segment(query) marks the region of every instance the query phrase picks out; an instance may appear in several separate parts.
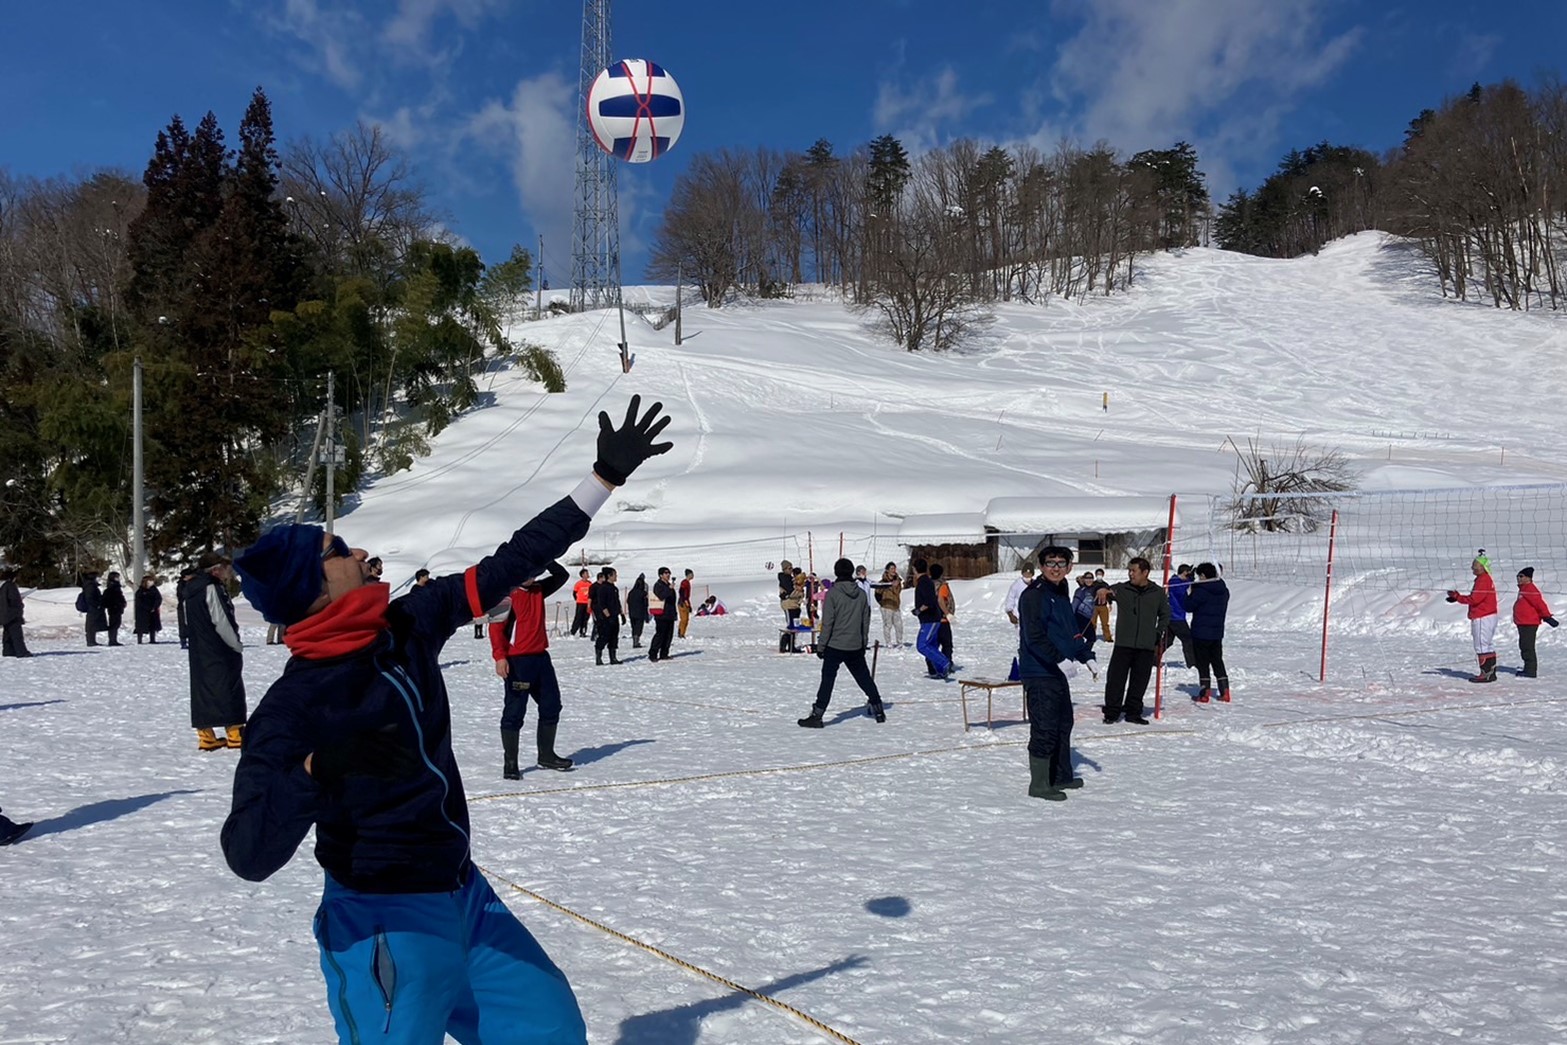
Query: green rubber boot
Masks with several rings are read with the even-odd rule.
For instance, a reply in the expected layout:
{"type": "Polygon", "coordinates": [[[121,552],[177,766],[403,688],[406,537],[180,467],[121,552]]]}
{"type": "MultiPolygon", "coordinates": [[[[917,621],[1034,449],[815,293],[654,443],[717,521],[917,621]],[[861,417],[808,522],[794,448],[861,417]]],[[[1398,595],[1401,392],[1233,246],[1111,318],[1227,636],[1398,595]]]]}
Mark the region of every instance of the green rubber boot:
{"type": "Polygon", "coordinates": [[[1049,783],[1049,760],[1030,756],[1029,761],[1031,781],[1028,791],[1029,796],[1054,801],[1066,800],[1067,796],[1065,791],[1049,783]]]}

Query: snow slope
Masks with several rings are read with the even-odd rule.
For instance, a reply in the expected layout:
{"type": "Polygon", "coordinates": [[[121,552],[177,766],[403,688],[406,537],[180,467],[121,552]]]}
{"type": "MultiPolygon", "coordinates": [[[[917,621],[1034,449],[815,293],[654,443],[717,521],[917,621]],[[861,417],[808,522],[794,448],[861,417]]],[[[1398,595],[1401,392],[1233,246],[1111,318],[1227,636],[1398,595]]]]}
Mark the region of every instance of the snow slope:
{"type": "MultiPolygon", "coordinates": [[[[595,411],[640,392],[670,406],[677,446],[611,499],[587,545],[630,549],[621,572],[689,564],[729,602],[731,617],[698,621],[669,662],[596,669],[586,642],[553,640],[566,703],[559,747],[580,762],[570,776],[529,769],[520,785],[499,779],[499,692],[485,646],[460,631],[445,652],[457,747],[473,809],[476,860],[573,981],[595,1042],[619,1045],[1018,1043],[1567,1042],[1567,873],[1558,825],[1567,817],[1567,657],[1559,631],[1541,635],[1542,678],[1469,686],[1472,659],[1461,615],[1436,601],[1409,627],[1337,631],[1329,682],[1315,682],[1317,590],[1238,583],[1228,650],[1237,703],[1199,706],[1187,699],[1193,676],[1172,663],[1157,724],[1102,726],[1092,679],[1075,680],[1079,791],[1059,806],[1029,799],[1017,690],[999,691],[994,724],[964,732],[957,685],[927,681],[912,649],[882,649],[877,670],[890,721],[865,719],[853,683],[841,676],[824,731],[796,728],[817,686],[817,660],[774,653],[776,610],[763,567],[813,531],[818,565],[836,554],[836,531],[886,536],[902,513],[975,511],[998,495],[1223,493],[1235,464],[1224,438],[1307,436],[1362,455],[1370,484],[1426,486],[1567,477],[1556,414],[1510,411],[1513,388],[1549,404],[1567,390],[1567,340],[1558,321],[1443,303],[1409,281],[1408,256],[1366,235],[1289,263],[1200,251],[1155,259],[1125,298],[1002,308],[980,344],[958,356],[908,356],[868,336],[862,319],[825,300],[690,311],[686,345],[634,321],[635,369],[619,376],[612,324],[590,315],[548,320],[520,331],[559,352],[571,390],[549,397],[508,371],[495,374],[495,402],[443,432],[430,459],[367,490],[339,530],[389,559],[388,580],[463,565],[573,485],[591,461],[595,411]]],[[[197,755],[188,725],[185,659],[176,646],[81,649],[69,592],[37,592],[27,601],[34,660],[0,660],[0,799],[8,816],[40,821],[27,841],[0,852],[0,1042],[320,1042],[331,1037],[310,924],[321,880],[308,848],[265,884],[243,883],[224,868],[216,834],[226,812],[233,754],[197,755]]],[[[957,654],[966,675],[1004,673],[1014,639],[999,611],[1008,576],[958,584],[957,654]]],[[[245,610],[246,682],[253,704],[285,662],[245,610]]],[[[1513,628],[1502,626],[1503,665],[1516,665],[1513,628]]]]}

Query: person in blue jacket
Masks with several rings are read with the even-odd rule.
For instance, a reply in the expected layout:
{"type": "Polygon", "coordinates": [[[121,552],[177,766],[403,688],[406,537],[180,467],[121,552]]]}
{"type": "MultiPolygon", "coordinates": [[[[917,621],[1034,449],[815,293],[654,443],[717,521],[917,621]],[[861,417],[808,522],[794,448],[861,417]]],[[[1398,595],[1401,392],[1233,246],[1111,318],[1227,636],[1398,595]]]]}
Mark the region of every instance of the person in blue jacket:
{"type": "Polygon", "coordinates": [[[496,1045],[586,1042],[585,1024],[566,977],[473,867],[467,803],[452,748],[452,718],[437,658],[452,635],[541,571],[587,533],[590,517],[642,462],[673,445],[654,441],[670,421],[657,403],[639,417],[640,397],[633,396],[624,423],[617,430],[602,412],[594,469],[571,494],[544,510],[476,565],[389,602],[389,587],[371,580],[366,552],[313,525],[285,525],[270,530],[237,561],[245,595],[266,620],[283,624],[291,658],[252,716],[234,778],[232,808],[220,838],[230,869],[248,881],[262,881],[287,864],[313,826],[326,885],[314,926],[338,1040],[435,1045],[446,1038],[496,1045]]]}
{"type": "Polygon", "coordinates": [[[1066,579],[1073,557],[1070,548],[1049,545],[1040,552],[1041,573],[1019,597],[1019,667],[1030,718],[1029,760],[1030,772],[1029,796],[1057,801],[1066,799],[1066,791],[1084,786],[1081,778],[1074,776],[1071,761],[1071,735],[1074,721],[1068,679],[1077,673],[1077,665],[1095,657],[1073,610],[1066,579]]]}
{"type": "Polygon", "coordinates": [[[1185,600],[1193,579],[1193,571],[1191,565],[1182,563],[1178,567],[1175,575],[1169,578],[1166,588],[1170,610],[1170,618],[1164,643],[1167,650],[1172,644],[1172,638],[1180,641],[1183,657],[1183,668],[1193,668],[1196,662],[1191,630],[1188,624],[1185,600]]]}
{"type": "Polygon", "coordinates": [[[1223,642],[1229,595],[1227,587],[1213,564],[1205,562],[1194,567],[1196,576],[1186,596],[1185,606],[1191,617],[1191,628],[1196,666],[1199,673],[1199,693],[1193,697],[1194,702],[1207,703],[1216,698],[1212,690],[1217,689],[1216,699],[1227,703],[1231,701],[1231,691],[1223,656],[1223,642]]]}

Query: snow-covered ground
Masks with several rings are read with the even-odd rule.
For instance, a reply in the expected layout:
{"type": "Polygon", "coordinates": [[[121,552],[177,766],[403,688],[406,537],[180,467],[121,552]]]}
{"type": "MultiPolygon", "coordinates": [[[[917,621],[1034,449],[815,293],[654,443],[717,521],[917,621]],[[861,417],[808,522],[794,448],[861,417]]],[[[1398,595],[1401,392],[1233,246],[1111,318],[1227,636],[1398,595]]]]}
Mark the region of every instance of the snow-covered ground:
{"type": "MultiPolygon", "coordinates": [[[[826,301],[689,311],[686,343],[635,325],[636,367],[618,376],[611,322],[564,316],[519,331],[559,352],[572,389],[548,398],[508,372],[495,375],[495,404],[453,424],[418,467],[368,489],[339,532],[389,559],[388,580],[463,565],[572,485],[591,461],[594,414],[638,391],[667,402],[678,447],[640,472],[597,521],[588,546],[634,548],[620,574],[692,565],[735,612],[699,621],[668,663],[596,668],[586,642],[554,639],[566,703],[559,747],[580,763],[569,776],[529,769],[520,785],[499,779],[499,690],[485,645],[460,632],[446,649],[457,748],[473,808],[476,860],[573,981],[595,1042],[628,1045],[826,1042],[1558,1042],[1567,1040],[1567,876],[1559,826],[1567,817],[1567,652],[1559,632],[1541,629],[1542,678],[1476,686],[1462,614],[1435,599],[1389,625],[1369,600],[1335,627],[1328,683],[1315,682],[1320,590],[1237,580],[1228,655],[1237,703],[1199,706],[1187,699],[1192,673],[1171,668],[1163,717],[1150,727],[1100,725],[1092,679],[1075,680],[1080,791],[1060,805],[1029,799],[1017,690],[999,692],[996,726],[964,731],[957,684],[927,681],[913,650],[882,650],[877,671],[890,720],[877,726],[843,676],[824,731],[796,728],[816,688],[816,658],[779,655],[766,564],[811,529],[818,567],[836,554],[836,534],[897,525],[887,514],[974,511],[1005,494],[1224,493],[1235,464],[1224,437],[1307,438],[1356,454],[1371,486],[1431,486],[1567,478],[1553,412],[1508,410],[1508,390],[1528,386],[1539,404],[1567,392],[1567,335],[1558,321],[1443,303],[1409,281],[1406,256],[1364,236],[1290,263],[1202,252],[1155,260],[1132,295],[1080,305],[1009,306],[970,353],[911,357],[872,340],[859,318],[826,301]],[[798,1010],[783,1011],[636,946],[606,928],[798,1010]]],[[[9,816],[40,821],[22,845],[0,851],[0,1042],[323,1042],[331,1033],[310,925],[321,881],[308,846],[271,881],[251,886],[228,873],[217,845],[234,755],[198,755],[189,727],[185,661],[177,646],[81,649],[69,592],[37,592],[28,601],[32,661],[0,660],[0,800],[9,816]]],[[[961,674],[1004,673],[1012,634],[999,611],[1008,576],[957,583],[961,674]]],[[[242,606],[252,705],[285,661],[242,606]]],[[[1502,625],[1502,664],[1517,665],[1514,630],[1502,625]]]]}

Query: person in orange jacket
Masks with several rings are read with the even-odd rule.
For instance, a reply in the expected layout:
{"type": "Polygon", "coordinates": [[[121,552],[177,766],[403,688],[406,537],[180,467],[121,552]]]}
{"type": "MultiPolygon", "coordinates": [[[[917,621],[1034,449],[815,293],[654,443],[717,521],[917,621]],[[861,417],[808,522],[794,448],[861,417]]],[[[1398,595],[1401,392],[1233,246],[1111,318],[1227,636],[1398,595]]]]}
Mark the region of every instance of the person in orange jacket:
{"type": "Polygon", "coordinates": [[[572,588],[576,606],[574,619],[568,634],[587,637],[590,617],[590,592],[594,582],[589,579],[589,571],[585,568],[579,570],[579,578],[572,588]]]}
{"type": "Polygon", "coordinates": [[[1522,677],[1538,678],[1538,665],[1535,644],[1539,624],[1543,622],[1555,629],[1558,623],[1533,580],[1534,567],[1524,567],[1517,575],[1518,594],[1513,607],[1513,620],[1518,632],[1520,652],[1523,662],[1522,677]]]}
{"type": "Polygon", "coordinates": [[[1467,605],[1475,653],[1479,663],[1479,673],[1469,681],[1479,683],[1494,682],[1497,678],[1494,639],[1497,622],[1498,604],[1495,585],[1489,571],[1489,562],[1482,547],[1470,565],[1475,579],[1471,592],[1466,595],[1454,589],[1447,592],[1447,602],[1467,605]]]}

